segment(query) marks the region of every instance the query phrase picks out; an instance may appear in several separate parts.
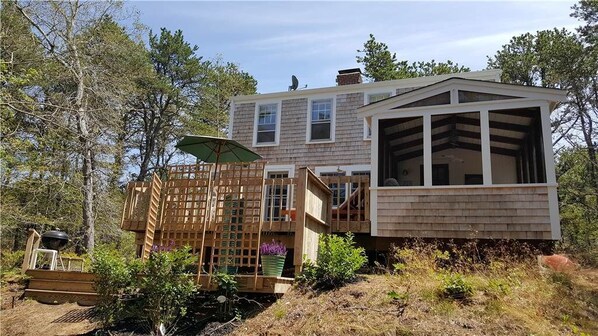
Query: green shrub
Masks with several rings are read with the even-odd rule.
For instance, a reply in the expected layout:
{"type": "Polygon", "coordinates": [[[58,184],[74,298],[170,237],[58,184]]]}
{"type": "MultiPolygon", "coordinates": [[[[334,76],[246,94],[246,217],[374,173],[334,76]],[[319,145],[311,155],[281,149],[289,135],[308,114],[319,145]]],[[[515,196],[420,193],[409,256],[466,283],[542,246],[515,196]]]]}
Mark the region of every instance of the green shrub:
{"type": "Polygon", "coordinates": [[[99,295],[99,300],[96,309],[97,315],[104,328],[111,326],[118,322],[123,320],[130,316],[133,312],[123,299],[124,294],[130,294],[135,291],[136,275],[139,268],[136,264],[127,262],[116,249],[108,247],[98,247],[94,253],[94,257],[91,266],[91,270],[96,276],[94,283],[94,289],[99,295]]]}
{"type": "Polygon", "coordinates": [[[441,275],[441,285],[439,289],[440,295],[446,298],[459,299],[467,299],[473,295],[473,286],[462,274],[458,273],[447,273],[441,275]]]}
{"type": "Polygon", "coordinates": [[[298,280],[299,284],[316,289],[327,289],[339,287],[355,279],[356,275],[356,271],[366,263],[367,259],[363,248],[354,246],[353,236],[350,232],[345,237],[334,235],[330,235],[324,234],[320,236],[318,254],[316,263],[304,263],[303,271],[298,280]]]}
{"type": "Polygon", "coordinates": [[[192,275],[187,272],[189,265],[194,262],[194,256],[190,253],[188,248],[181,248],[169,251],[156,251],[151,253],[143,268],[143,275],[139,281],[139,289],[141,304],[142,316],[146,316],[151,325],[153,331],[157,334],[161,326],[168,330],[172,327],[177,317],[186,315],[187,309],[187,304],[196,291],[195,280],[192,275]]]}
{"type": "Polygon", "coordinates": [[[229,319],[230,317],[235,315],[234,310],[235,297],[238,290],[238,284],[235,279],[235,275],[220,272],[216,272],[213,277],[218,286],[217,295],[216,299],[219,305],[219,313],[222,314],[225,319],[229,319]]]}
{"type": "Polygon", "coordinates": [[[0,255],[0,266],[3,271],[14,269],[20,269],[24,258],[24,251],[20,250],[15,252],[7,251],[2,251],[0,255]]]}

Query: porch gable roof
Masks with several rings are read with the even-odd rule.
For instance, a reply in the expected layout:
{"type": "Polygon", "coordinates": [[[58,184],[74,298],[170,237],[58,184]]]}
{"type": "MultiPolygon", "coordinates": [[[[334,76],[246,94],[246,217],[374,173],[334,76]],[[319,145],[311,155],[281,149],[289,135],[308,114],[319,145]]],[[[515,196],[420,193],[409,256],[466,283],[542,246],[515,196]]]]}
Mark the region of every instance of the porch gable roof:
{"type": "MultiPolygon", "coordinates": [[[[425,107],[432,108],[439,108],[443,106],[455,106],[457,103],[453,97],[457,97],[459,91],[465,91],[491,95],[506,96],[501,100],[510,101],[522,99],[531,100],[543,100],[549,102],[552,110],[560,102],[566,101],[567,92],[563,90],[530,86],[486,81],[482,80],[468,79],[453,77],[443,81],[400,94],[363,106],[357,109],[359,117],[370,117],[379,113],[385,113],[391,111],[399,112],[405,105],[416,102],[442,94],[448,93],[451,97],[451,102],[448,104],[432,104],[425,107]]],[[[476,102],[458,103],[459,105],[465,104],[470,105],[487,103],[490,101],[474,101],[476,102]]],[[[491,100],[493,103],[497,100],[491,100]]]]}

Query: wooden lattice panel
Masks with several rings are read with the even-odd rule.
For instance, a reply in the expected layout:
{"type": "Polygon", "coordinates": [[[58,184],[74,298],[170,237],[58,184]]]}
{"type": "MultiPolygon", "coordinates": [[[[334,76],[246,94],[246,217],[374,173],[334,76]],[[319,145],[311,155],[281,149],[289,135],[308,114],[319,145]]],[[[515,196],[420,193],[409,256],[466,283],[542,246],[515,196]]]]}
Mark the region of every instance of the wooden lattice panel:
{"type": "Polygon", "coordinates": [[[121,225],[122,230],[136,231],[144,231],[147,217],[150,193],[150,182],[129,182],[127,185],[127,190],[121,225]]]}
{"type": "Polygon", "coordinates": [[[195,250],[199,250],[201,243],[201,238],[205,231],[204,226],[206,222],[208,212],[208,190],[210,182],[213,165],[209,164],[197,164],[195,165],[183,165],[170,167],[168,174],[168,181],[165,183],[163,197],[162,224],[162,234],[161,239],[162,245],[170,245],[173,241],[175,246],[190,246],[195,250]]]}
{"type": "Polygon", "coordinates": [[[147,210],[144,241],[142,251],[142,260],[149,258],[154,241],[154,237],[156,229],[156,225],[158,222],[161,194],[162,182],[155,172],[152,177],[151,185],[149,189],[148,210],[147,210]]]}
{"type": "Polygon", "coordinates": [[[264,186],[264,171],[265,163],[259,162],[257,163],[244,163],[224,164],[219,166],[215,185],[216,199],[214,215],[212,220],[214,233],[212,254],[210,264],[210,272],[215,267],[227,266],[254,267],[257,271],[258,259],[258,253],[260,241],[262,201],[264,186]]]}

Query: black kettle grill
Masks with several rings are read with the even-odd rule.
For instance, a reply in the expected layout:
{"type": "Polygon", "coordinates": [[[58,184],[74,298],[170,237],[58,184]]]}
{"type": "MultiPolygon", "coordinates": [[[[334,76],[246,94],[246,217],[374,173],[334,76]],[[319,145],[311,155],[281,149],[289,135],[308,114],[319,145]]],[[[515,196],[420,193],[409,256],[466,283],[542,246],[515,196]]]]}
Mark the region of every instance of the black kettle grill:
{"type": "Polygon", "coordinates": [[[56,230],[52,230],[46,232],[41,235],[41,243],[45,248],[54,250],[58,251],[65,247],[69,240],[68,235],[64,232],[56,230]]]}

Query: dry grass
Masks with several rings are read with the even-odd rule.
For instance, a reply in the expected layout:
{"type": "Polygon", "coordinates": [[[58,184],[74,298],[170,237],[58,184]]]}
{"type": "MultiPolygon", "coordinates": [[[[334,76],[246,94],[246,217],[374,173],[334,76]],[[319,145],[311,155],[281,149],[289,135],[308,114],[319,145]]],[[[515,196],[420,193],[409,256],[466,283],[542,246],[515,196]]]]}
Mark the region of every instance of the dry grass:
{"type": "Polygon", "coordinates": [[[334,291],[319,293],[302,293],[299,289],[294,289],[258,316],[246,321],[236,330],[235,335],[567,335],[598,335],[598,270],[580,270],[570,274],[553,273],[540,271],[537,265],[530,261],[509,262],[505,260],[460,270],[474,289],[473,297],[465,301],[458,301],[442,298],[438,293],[442,283],[438,275],[448,270],[439,269],[417,253],[407,259],[408,269],[397,275],[366,275],[360,281],[334,291]]]}

